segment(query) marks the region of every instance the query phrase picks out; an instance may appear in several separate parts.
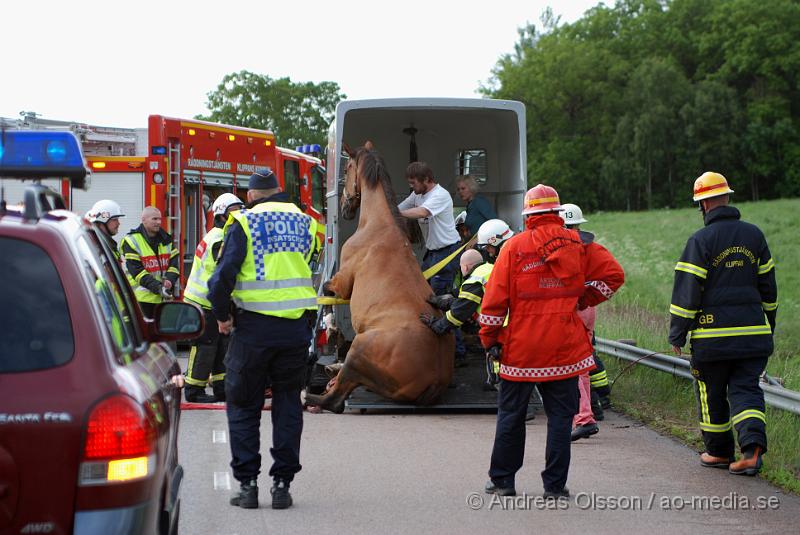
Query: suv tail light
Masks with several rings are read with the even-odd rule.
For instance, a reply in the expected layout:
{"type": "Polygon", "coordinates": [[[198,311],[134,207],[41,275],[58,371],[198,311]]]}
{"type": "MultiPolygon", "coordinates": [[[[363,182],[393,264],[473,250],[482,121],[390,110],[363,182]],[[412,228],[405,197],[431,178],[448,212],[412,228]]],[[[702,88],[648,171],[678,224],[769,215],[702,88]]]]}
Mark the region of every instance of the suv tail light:
{"type": "Polygon", "coordinates": [[[154,449],[156,437],[156,430],[144,409],[131,398],[123,395],[115,395],[100,402],[92,409],[87,423],[86,436],[79,478],[79,485],[98,485],[144,478],[151,474],[154,468],[155,460],[154,449]]]}

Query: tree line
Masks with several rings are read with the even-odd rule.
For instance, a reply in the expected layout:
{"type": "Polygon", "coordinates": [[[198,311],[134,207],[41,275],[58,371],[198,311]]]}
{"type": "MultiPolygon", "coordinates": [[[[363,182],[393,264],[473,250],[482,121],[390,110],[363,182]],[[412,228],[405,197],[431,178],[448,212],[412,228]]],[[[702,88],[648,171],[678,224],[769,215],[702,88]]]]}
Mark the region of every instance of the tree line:
{"type": "Polygon", "coordinates": [[[589,209],[633,210],[687,205],[694,179],[708,169],[725,174],[740,200],[796,196],[800,194],[800,140],[798,74],[800,67],[800,3],[792,0],[620,0],[612,7],[598,5],[573,24],[562,24],[547,10],[542,16],[540,29],[532,24],[520,29],[514,52],[501,57],[482,93],[487,97],[520,100],[527,107],[528,175],[530,184],[544,182],[555,186],[563,196],[589,209]]]}
{"type": "MultiPolygon", "coordinates": [[[[478,90],[486,97],[523,101],[527,111],[528,180],[531,185],[542,182],[555,186],[563,196],[590,210],[629,210],[687,206],[693,180],[707,169],[724,173],[740,200],[799,196],[800,192],[800,93],[797,86],[800,67],[800,3],[795,0],[619,0],[611,7],[599,4],[574,23],[564,25],[547,9],[539,27],[529,24],[521,29],[513,52],[499,59],[488,82],[478,90]]],[[[219,86],[208,94],[209,115],[198,118],[274,131],[278,144],[287,147],[308,143],[324,144],[338,102],[346,97],[336,82],[304,83],[243,71],[226,75],[219,86]]]]}

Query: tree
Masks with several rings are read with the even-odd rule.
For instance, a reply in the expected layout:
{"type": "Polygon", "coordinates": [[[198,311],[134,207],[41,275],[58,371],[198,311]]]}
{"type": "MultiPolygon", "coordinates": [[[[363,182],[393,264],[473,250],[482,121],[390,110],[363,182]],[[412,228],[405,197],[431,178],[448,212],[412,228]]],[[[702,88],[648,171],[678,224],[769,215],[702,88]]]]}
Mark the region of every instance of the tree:
{"type": "Polygon", "coordinates": [[[268,76],[245,71],[225,75],[216,90],[209,92],[207,106],[211,113],[206,116],[197,116],[198,119],[273,131],[279,145],[289,147],[310,143],[326,144],[328,128],[333,119],[337,103],[346,97],[341,91],[337,83],[327,81],[316,84],[312,82],[294,83],[288,78],[273,79],[268,76]]]}

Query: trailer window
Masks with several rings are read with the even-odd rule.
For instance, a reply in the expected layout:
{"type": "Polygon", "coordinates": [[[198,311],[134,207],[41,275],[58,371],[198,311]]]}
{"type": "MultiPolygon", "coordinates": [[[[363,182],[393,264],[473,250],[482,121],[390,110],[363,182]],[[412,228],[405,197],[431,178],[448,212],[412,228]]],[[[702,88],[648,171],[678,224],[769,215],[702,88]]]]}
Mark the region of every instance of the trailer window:
{"type": "Polygon", "coordinates": [[[324,213],[325,207],[325,186],[326,174],[325,169],[317,165],[313,166],[311,171],[312,179],[312,205],[319,213],[324,213]]]}
{"type": "Polygon", "coordinates": [[[463,175],[470,175],[475,178],[476,182],[481,186],[485,185],[488,179],[488,172],[486,150],[478,148],[476,149],[463,149],[458,151],[455,168],[456,176],[463,175]]]}
{"type": "Polygon", "coordinates": [[[289,201],[299,206],[300,202],[299,179],[299,162],[291,160],[284,160],[284,190],[289,196],[289,201]]]}

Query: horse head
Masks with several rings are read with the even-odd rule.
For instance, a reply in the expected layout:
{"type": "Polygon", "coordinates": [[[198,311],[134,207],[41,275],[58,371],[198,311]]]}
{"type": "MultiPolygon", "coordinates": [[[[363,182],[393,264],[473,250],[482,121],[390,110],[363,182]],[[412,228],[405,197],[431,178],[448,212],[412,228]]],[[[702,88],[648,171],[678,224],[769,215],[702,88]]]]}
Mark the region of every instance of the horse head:
{"type": "Polygon", "coordinates": [[[358,174],[358,164],[357,153],[344,143],[343,150],[349,157],[342,186],[342,192],[340,205],[342,217],[347,220],[352,220],[355,216],[357,210],[360,206],[361,198],[361,187],[358,174]]]}

